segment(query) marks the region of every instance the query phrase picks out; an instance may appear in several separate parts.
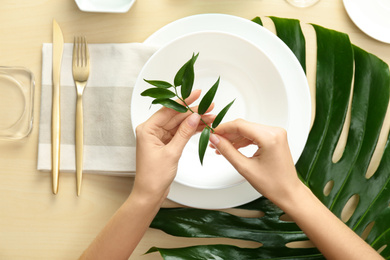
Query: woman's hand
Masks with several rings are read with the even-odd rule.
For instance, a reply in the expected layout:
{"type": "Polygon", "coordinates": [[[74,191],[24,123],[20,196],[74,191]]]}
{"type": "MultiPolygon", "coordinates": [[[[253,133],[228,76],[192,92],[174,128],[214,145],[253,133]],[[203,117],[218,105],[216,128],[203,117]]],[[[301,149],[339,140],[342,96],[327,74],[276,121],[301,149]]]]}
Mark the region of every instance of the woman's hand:
{"type": "Polygon", "coordinates": [[[237,170],[241,174],[250,182],[252,186],[262,194],[277,204],[290,194],[288,192],[294,192],[296,185],[302,185],[297,175],[288,144],[286,131],[281,128],[265,126],[239,119],[234,121],[222,124],[215,129],[215,134],[212,134],[210,140],[213,145],[237,170]],[[255,145],[259,147],[252,157],[247,157],[240,153],[238,149],[250,145],[255,145]]]}
{"type": "MultiPolygon", "coordinates": [[[[138,126],[136,130],[137,149],[136,154],[136,175],[133,193],[140,194],[144,197],[152,199],[164,200],[168,193],[170,185],[175,177],[177,171],[178,161],[186,144],[196,131],[201,131],[204,127],[204,123],[200,124],[201,115],[190,112],[184,113],[180,113],[168,108],[163,107],[144,123],[138,126]]],[[[186,100],[187,105],[193,103],[200,95],[200,91],[194,91],[186,100]]],[[[215,116],[207,115],[202,117],[206,123],[211,123],[215,116]]],[[[196,107],[192,109],[196,112],[196,107]]]]}
{"type": "Polygon", "coordinates": [[[380,255],[355,233],[349,228],[326,207],[317,198],[298,178],[288,145],[286,130],[279,128],[265,126],[241,120],[237,120],[220,125],[215,130],[216,135],[211,135],[210,140],[215,148],[250,182],[252,186],[282,209],[286,213],[290,216],[327,259],[383,259],[380,255]],[[248,158],[240,153],[238,149],[252,144],[259,147],[253,156],[248,158]]]}

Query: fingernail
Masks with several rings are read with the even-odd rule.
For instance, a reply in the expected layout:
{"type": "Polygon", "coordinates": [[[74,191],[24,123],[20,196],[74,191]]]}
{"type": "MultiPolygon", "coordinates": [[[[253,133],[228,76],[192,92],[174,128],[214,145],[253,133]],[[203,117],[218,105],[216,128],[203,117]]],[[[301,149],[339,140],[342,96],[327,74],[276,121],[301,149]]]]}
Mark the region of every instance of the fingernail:
{"type": "Polygon", "coordinates": [[[195,113],[193,113],[193,114],[189,116],[188,120],[188,124],[192,127],[197,127],[199,123],[201,116],[199,114],[195,113]]]}
{"type": "Polygon", "coordinates": [[[217,145],[218,144],[220,140],[216,135],[212,134],[211,134],[209,139],[210,141],[213,145],[217,145]]]}

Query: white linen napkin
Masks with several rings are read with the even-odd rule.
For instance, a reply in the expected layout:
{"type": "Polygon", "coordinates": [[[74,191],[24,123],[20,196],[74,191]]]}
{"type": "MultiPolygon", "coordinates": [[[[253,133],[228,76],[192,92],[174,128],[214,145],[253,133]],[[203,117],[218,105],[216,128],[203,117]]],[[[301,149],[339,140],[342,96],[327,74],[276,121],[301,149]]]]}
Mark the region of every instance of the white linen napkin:
{"type": "MultiPolygon", "coordinates": [[[[90,60],[90,76],[83,95],[84,117],[84,172],[124,176],[135,175],[135,139],[132,128],[130,114],[130,106],[132,91],[139,73],[145,63],[158,48],[154,46],[150,46],[140,43],[126,43],[122,44],[89,44],[90,60]]],[[[60,171],[67,172],[75,172],[75,125],[76,91],[72,74],[72,56],[73,44],[65,43],[61,71],[61,134],[60,171]]],[[[43,171],[51,171],[51,115],[52,93],[52,44],[44,43],[42,50],[42,72],[41,105],[39,131],[38,160],[37,169],[43,171]]]]}

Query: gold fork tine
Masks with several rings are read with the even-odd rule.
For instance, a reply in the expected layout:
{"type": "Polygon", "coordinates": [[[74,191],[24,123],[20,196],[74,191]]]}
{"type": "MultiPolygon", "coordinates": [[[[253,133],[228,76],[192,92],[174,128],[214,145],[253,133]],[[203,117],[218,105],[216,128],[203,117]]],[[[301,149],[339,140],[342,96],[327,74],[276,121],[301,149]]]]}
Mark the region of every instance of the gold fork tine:
{"type": "Polygon", "coordinates": [[[85,37],[75,37],[74,42],[73,54],[72,65],[73,77],[75,82],[77,94],[76,109],[76,127],[75,131],[76,147],[76,170],[77,192],[78,197],[81,192],[82,173],[83,167],[83,105],[82,98],[83,94],[89,75],[90,64],[89,59],[89,53],[87,43],[85,37]]]}
{"type": "Polygon", "coordinates": [[[84,58],[85,66],[89,66],[89,53],[87,45],[86,39],[87,38],[83,37],[84,45],[84,54],[85,60],[84,58]]]}
{"type": "Polygon", "coordinates": [[[72,68],[74,71],[74,67],[77,66],[78,58],[78,49],[77,44],[78,46],[78,37],[74,37],[73,53],[72,58],[72,68]]]}

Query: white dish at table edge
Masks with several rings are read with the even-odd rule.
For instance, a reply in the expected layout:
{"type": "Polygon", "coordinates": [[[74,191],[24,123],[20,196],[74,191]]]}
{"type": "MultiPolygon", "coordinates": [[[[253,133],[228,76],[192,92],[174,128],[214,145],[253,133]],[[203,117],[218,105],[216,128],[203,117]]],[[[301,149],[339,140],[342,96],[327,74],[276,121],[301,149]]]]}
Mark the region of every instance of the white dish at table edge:
{"type": "Polygon", "coordinates": [[[369,36],[379,41],[386,43],[390,43],[390,1],[386,0],[343,0],[344,6],[349,16],[354,23],[358,27],[365,33],[369,36]]]}
{"type": "Polygon", "coordinates": [[[135,2],[135,0],[81,0],[74,0],[81,11],[90,12],[94,12],[115,13],[124,13],[128,11],[132,6],[135,2]]]}
{"type": "MultiPolygon", "coordinates": [[[[292,115],[303,115],[290,118],[290,122],[294,122],[301,125],[300,129],[304,129],[307,131],[295,132],[293,128],[289,134],[289,144],[296,146],[299,153],[293,154],[294,163],[297,161],[305,145],[310,128],[311,112],[311,104],[309,88],[306,77],[298,61],[295,56],[287,46],[276,36],[266,29],[251,21],[246,19],[234,16],[222,14],[204,14],[186,17],[173,22],[163,27],[151,35],[144,43],[153,45],[162,46],[174,39],[189,33],[209,30],[227,32],[242,37],[263,49],[281,72],[283,80],[287,86],[287,89],[294,98],[290,101],[294,103],[292,115]]],[[[233,207],[247,203],[262,196],[247,182],[231,187],[223,189],[208,190],[193,188],[183,185],[174,181],[171,186],[170,192],[168,198],[178,203],[193,207],[211,209],[217,209],[233,207]]]]}

